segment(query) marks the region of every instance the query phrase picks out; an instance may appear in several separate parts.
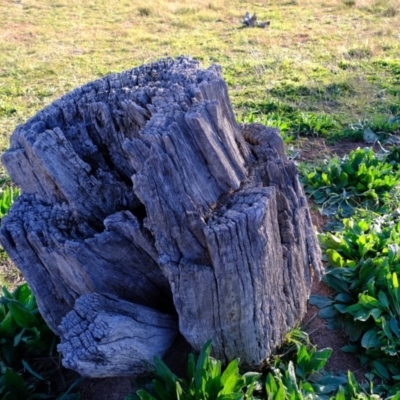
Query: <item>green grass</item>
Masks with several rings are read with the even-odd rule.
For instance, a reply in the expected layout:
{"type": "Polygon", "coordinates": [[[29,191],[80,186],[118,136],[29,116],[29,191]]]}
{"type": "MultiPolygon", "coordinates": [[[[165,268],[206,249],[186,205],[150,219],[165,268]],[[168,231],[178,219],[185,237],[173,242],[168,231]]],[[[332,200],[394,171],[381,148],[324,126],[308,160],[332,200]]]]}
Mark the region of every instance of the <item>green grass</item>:
{"type": "Polygon", "coordinates": [[[220,0],[204,0],[197,2],[156,0],[150,3],[143,0],[132,2],[126,1],[96,0],[85,2],[60,0],[22,1],[5,1],[0,4],[2,27],[0,39],[0,147],[3,152],[8,146],[8,137],[15,127],[44,106],[75,87],[109,73],[124,70],[162,57],[186,54],[200,59],[205,67],[216,61],[222,65],[225,78],[229,85],[231,98],[238,114],[263,113],[263,104],[273,104],[284,117],[289,109],[299,112],[324,115],[338,122],[337,130],[377,113],[388,117],[397,114],[400,108],[400,45],[396,23],[400,1],[357,0],[351,5],[345,1],[328,1],[304,0],[283,2],[272,0],[267,3],[220,0]],[[266,29],[239,29],[245,11],[256,12],[260,20],[271,20],[271,26],[266,29]]]}

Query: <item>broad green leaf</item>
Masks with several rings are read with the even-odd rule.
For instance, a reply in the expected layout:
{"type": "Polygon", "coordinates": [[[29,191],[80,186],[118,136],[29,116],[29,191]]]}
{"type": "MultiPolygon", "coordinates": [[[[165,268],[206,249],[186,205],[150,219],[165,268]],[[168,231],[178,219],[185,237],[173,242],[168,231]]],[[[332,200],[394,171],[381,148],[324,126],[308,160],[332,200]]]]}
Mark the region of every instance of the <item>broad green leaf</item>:
{"type": "Polygon", "coordinates": [[[346,333],[349,338],[349,340],[354,342],[359,340],[365,329],[365,322],[356,320],[352,321],[346,320],[343,322],[343,326],[346,333]]]}
{"type": "Polygon", "coordinates": [[[274,394],[278,392],[278,386],[276,382],[272,373],[268,373],[265,383],[265,387],[268,398],[268,399],[272,399],[274,398],[274,394]]]}
{"type": "Polygon", "coordinates": [[[348,378],[348,384],[353,391],[354,392],[359,392],[360,390],[360,388],[352,372],[350,371],[349,370],[347,374],[348,378]]]}
{"type": "Polygon", "coordinates": [[[325,185],[330,186],[331,184],[330,180],[329,179],[327,174],[326,173],[322,173],[321,176],[322,179],[325,185]]]}
{"type": "Polygon", "coordinates": [[[383,312],[381,309],[375,308],[373,309],[371,309],[371,313],[370,313],[372,317],[373,317],[375,321],[376,320],[380,319],[381,316],[383,312]]]}
{"type": "Polygon", "coordinates": [[[374,360],[372,363],[373,367],[374,367],[375,371],[381,378],[386,379],[390,379],[390,375],[388,370],[386,366],[382,362],[378,360],[374,360]]]}
{"type": "Polygon", "coordinates": [[[366,332],[363,336],[361,341],[361,345],[365,348],[368,349],[376,348],[380,348],[381,344],[377,330],[374,328],[366,332]]]}
{"type": "Polygon", "coordinates": [[[338,391],[333,399],[336,400],[346,400],[346,396],[344,388],[341,386],[340,386],[338,391]]]}
{"type": "Polygon", "coordinates": [[[4,387],[3,395],[2,399],[11,400],[26,400],[28,397],[28,390],[25,382],[23,378],[18,374],[12,371],[11,369],[7,368],[5,372],[4,387]]]}
{"type": "Polygon", "coordinates": [[[342,303],[335,303],[334,306],[340,313],[345,314],[347,313],[347,305],[342,303]]]}
{"type": "Polygon", "coordinates": [[[136,392],[138,396],[139,396],[141,400],[157,400],[156,398],[152,396],[147,392],[144,390],[139,390],[136,392]]]}
{"type": "Polygon", "coordinates": [[[176,385],[174,384],[178,381],[178,377],[174,374],[172,372],[168,367],[160,358],[156,357],[154,357],[154,365],[156,369],[156,373],[157,377],[163,381],[169,393],[173,393],[175,390],[176,385]]]}
{"type": "Polygon", "coordinates": [[[18,286],[13,293],[13,297],[24,306],[27,306],[33,296],[31,290],[26,282],[23,284],[18,286]]]}
{"type": "Polygon", "coordinates": [[[316,396],[314,395],[316,394],[314,389],[310,382],[306,381],[300,381],[299,384],[301,392],[305,393],[307,395],[309,394],[313,396],[309,397],[305,397],[305,399],[315,399],[316,396]]]}
{"type": "Polygon", "coordinates": [[[324,275],[322,280],[329,286],[337,292],[339,293],[341,292],[350,293],[349,288],[349,284],[346,282],[340,277],[335,276],[333,272],[336,270],[332,270],[324,275]]]}
{"type": "Polygon", "coordinates": [[[361,293],[359,296],[359,303],[369,308],[381,308],[382,306],[380,302],[378,300],[371,296],[366,294],[361,293]]]}
{"type": "Polygon", "coordinates": [[[209,370],[210,377],[214,378],[215,377],[221,377],[221,362],[220,360],[216,360],[210,357],[209,370]]]}
{"type": "Polygon", "coordinates": [[[206,383],[205,387],[205,391],[208,395],[210,399],[218,398],[218,394],[226,393],[230,393],[232,391],[224,391],[224,387],[222,386],[221,379],[221,375],[218,375],[211,378],[209,377],[206,383]]]}
{"type": "Polygon", "coordinates": [[[14,336],[15,335],[16,325],[13,317],[10,311],[9,310],[7,314],[5,317],[1,322],[0,327],[0,337],[5,337],[10,338],[14,336]]]}
{"type": "Polygon", "coordinates": [[[7,299],[13,299],[13,296],[12,295],[4,285],[2,288],[4,296],[7,299]]]}
{"type": "Polygon", "coordinates": [[[344,267],[345,265],[345,261],[343,258],[336,250],[332,249],[327,249],[326,252],[326,254],[328,258],[329,263],[334,267],[344,267]]]}
{"type": "Polygon", "coordinates": [[[347,312],[352,315],[357,320],[361,321],[365,321],[370,317],[371,313],[371,309],[369,309],[360,304],[355,304],[347,307],[347,312]]]}
{"type": "Polygon", "coordinates": [[[355,353],[359,351],[359,346],[356,344],[348,344],[344,346],[340,349],[344,352],[351,353],[355,353]]]}
{"type": "Polygon", "coordinates": [[[160,398],[164,400],[175,400],[175,396],[172,395],[172,393],[175,393],[176,389],[176,381],[174,384],[174,391],[170,392],[166,386],[166,384],[157,380],[153,380],[153,385],[154,389],[160,398]]]}
{"type": "Polygon", "coordinates": [[[332,353],[332,349],[328,348],[327,348],[315,352],[312,356],[310,362],[311,368],[313,372],[317,372],[321,370],[325,365],[329,359],[332,353]]]}
{"type": "Polygon", "coordinates": [[[304,364],[307,368],[309,363],[310,362],[311,356],[308,351],[307,347],[305,345],[301,345],[297,353],[297,364],[304,364]]]}
{"type": "Polygon", "coordinates": [[[237,376],[239,371],[238,365],[240,360],[236,359],[232,361],[231,361],[226,368],[222,374],[221,379],[221,380],[222,385],[225,385],[228,379],[233,376],[237,376]]]}
{"type": "Polygon", "coordinates": [[[244,386],[244,379],[243,379],[237,374],[233,374],[228,377],[220,392],[222,394],[226,394],[234,392],[238,389],[244,386]]]}
{"type": "Polygon", "coordinates": [[[203,384],[203,373],[207,365],[209,359],[209,355],[211,350],[211,345],[212,341],[210,340],[206,342],[206,343],[203,347],[199,355],[196,365],[194,380],[196,389],[196,391],[198,391],[202,390],[203,384]]]}
{"type": "Polygon", "coordinates": [[[329,306],[322,309],[318,312],[319,317],[324,318],[326,319],[335,317],[337,313],[337,311],[335,307],[333,306],[329,306]]]}
{"type": "Polygon", "coordinates": [[[11,313],[14,319],[18,325],[19,325],[23,328],[31,328],[38,325],[39,324],[37,319],[31,312],[27,310],[22,306],[16,303],[9,303],[8,306],[11,313]]]}
{"type": "Polygon", "coordinates": [[[321,309],[322,308],[326,307],[332,304],[333,301],[329,298],[325,296],[317,295],[311,295],[308,301],[309,301],[309,304],[313,305],[321,309]]]}
{"type": "Polygon", "coordinates": [[[318,237],[320,241],[323,248],[330,248],[337,249],[342,243],[342,239],[333,234],[329,232],[328,232],[324,234],[319,234],[318,237]]]}
{"type": "Polygon", "coordinates": [[[217,400],[242,400],[243,398],[243,394],[237,393],[232,393],[228,394],[222,394],[217,397],[217,400]]]}
{"type": "MultiPolygon", "coordinates": [[[[299,388],[298,388],[296,376],[293,362],[289,360],[287,371],[285,374],[286,379],[285,382],[287,389],[287,391],[291,393],[292,397],[294,394],[299,394],[299,388]]],[[[295,396],[292,398],[296,398],[298,396],[295,396]]]]}
{"type": "Polygon", "coordinates": [[[26,330],[24,327],[19,333],[14,336],[13,344],[15,348],[16,347],[18,346],[20,342],[23,337],[23,336],[26,332],[26,330]]]}
{"type": "Polygon", "coordinates": [[[382,328],[385,334],[389,339],[393,339],[393,336],[390,327],[387,323],[385,318],[383,316],[381,319],[382,328]]]}
{"type": "Polygon", "coordinates": [[[396,336],[398,339],[400,336],[400,335],[398,323],[396,319],[392,317],[391,319],[390,317],[389,323],[391,330],[396,336]]]}
{"type": "Polygon", "coordinates": [[[178,380],[176,383],[176,393],[175,391],[176,396],[176,400],[180,400],[183,394],[183,390],[178,380]]]}
{"type": "Polygon", "coordinates": [[[378,299],[384,308],[389,309],[389,301],[386,295],[383,291],[379,291],[378,294],[378,299]]]}
{"type": "Polygon", "coordinates": [[[334,300],[337,302],[348,303],[352,301],[352,296],[347,293],[339,293],[335,298],[334,300]]]}
{"type": "Polygon", "coordinates": [[[392,282],[395,289],[397,289],[399,287],[397,273],[395,272],[393,272],[392,277],[392,282]]]}
{"type": "Polygon", "coordinates": [[[282,382],[278,382],[278,385],[279,387],[277,391],[273,397],[273,400],[285,400],[286,398],[286,391],[284,386],[282,382]]]}
{"type": "Polygon", "coordinates": [[[191,352],[188,357],[187,371],[188,379],[190,380],[194,378],[195,368],[195,358],[193,354],[191,352]]]}

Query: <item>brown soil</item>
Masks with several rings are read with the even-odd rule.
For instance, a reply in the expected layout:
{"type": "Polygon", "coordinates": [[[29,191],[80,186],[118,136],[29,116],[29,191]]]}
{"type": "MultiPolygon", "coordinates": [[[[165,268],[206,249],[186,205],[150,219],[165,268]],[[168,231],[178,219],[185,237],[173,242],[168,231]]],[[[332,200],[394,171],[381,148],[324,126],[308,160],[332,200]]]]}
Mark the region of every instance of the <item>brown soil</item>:
{"type": "MultiPolygon", "coordinates": [[[[308,310],[302,322],[301,326],[309,335],[311,342],[320,349],[327,348],[332,348],[333,352],[325,368],[327,371],[331,371],[336,373],[351,370],[359,381],[363,381],[365,370],[361,366],[358,358],[355,354],[341,352],[341,348],[348,343],[347,338],[344,332],[340,330],[332,331],[328,329],[326,321],[318,316],[318,309],[314,306],[308,304],[308,310]]],[[[367,146],[364,142],[357,142],[350,140],[344,140],[329,146],[322,138],[309,138],[305,141],[299,143],[299,153],[296,160],[303,161],[314,161],[332,157],[334,155],[341,157],[347,155],[350,151],[367,146]]],[[[310,202],[309,204],[312,220],[316,231],[321,232],[323,227],[328,219],[315,210],[310,202]]],[[[315,281],[312,286],[311,294],[327,296],[331,295],[333,292],[321,282],[315,281]]]]}
{"type": "MultiPolygon", "coordinates": [[[[342,352],[341,348],[349,343],[346,335],[343,331],[339,330],[332,331],[328,329],[326,321],[318,316],[318,308],[309,304],[307,312],[302,322],[302,329],[308,333],[311,341],[318,349],[331,348],[333,352],[324,369],[336,373],[342,372],[347,373],[348,370],[352,371],[358,381],[362,382],[365,379],[364,374],[368,371],[362,367],[357,356],[351,353],[346,353],[342,352]]],[[[321,282],[314,282],[312,289],[312,294],[327,296],[331,295],[332,291],[321,282]]]]}
{"type": "MultiPolygon", "coordinates": [[[[7,289],[11,291],[15,289],[19,285],[23,284],[25,281],[23,276],[19,270],[15,267],[13,262],[8,258],[4,257],[6,256],[3,250],[0,254],[0,269],[1,285],[6,284],[7,289]]],[[[0,292],[1,297],[2,292],[0,292]]]]}
{"type": "Polygon", "coordinates": [[[346,155],[353,150],[358,149],[356,148],[371,147],[364,142],[351,140],[352,139],[345,139],[333,144],[327,144],[325,140],[321,138],[306,138],[298,141],[295,146],[294,146],[299,153],[295,160],[302,161],[315,161],[330,158],[335,155],[341,157],[346,155]]]}
{"type": "MultiPolygon", "coordinates": [[[[333,352],[325,368],[327,371],[331,371],[336,373],[351,370],[355,376],[359,381],[363,381],[366,370],[361,367],[358,357],[355,354],[342,352],[341,348],[348,343],[347,337],[344,331],[338,330],[332,331],[327,328],[327,322],[318,316],[318,308],[312,305],[308,305],[307,312],[301,323],[302,329],[309,334],[311,342],[320,349],[331,348],[333,352]]],[[[319,212],[314,210],[310,203],[310,210],[313,224],[317,231],[321,232],[322,228],[327,221],[326,217],[321,216],[319,212]]],[[[332,290],[319,281],[314,281],[311,290],[311,294],[325,296],[329,296],[333,294],[332,290]]]]}

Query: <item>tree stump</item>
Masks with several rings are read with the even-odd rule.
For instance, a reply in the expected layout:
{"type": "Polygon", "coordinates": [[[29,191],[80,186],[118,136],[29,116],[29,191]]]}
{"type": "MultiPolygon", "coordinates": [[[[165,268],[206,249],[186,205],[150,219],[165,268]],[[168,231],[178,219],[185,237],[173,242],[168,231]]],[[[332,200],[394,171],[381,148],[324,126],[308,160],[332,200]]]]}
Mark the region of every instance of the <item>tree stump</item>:
{"type": "Polygon", "coordinates": [[[23,190],[7,217],[2,220],[1,242],[32,288],[43,317],[54,332],[61,336],[60,350],[64,365],[86,376],[99,377],[133,374],[143,370],[154,355],[163,356],[179,333],[198,351],[207,340],[212,339],[214,356],[226,361],[238,356],[247,365],[259,364],[279,344],[287,330],[295,325],[304,315],[313,275],[321,275],[320,251],[294,163],[286,158],[283,143],[277,130],[257,124],[240,125],[236,122],[220,68],[214,65],[203,71],[193,59],[181,58],[164,60],[100,79],[75,90],[51,104],[14,131],[10,148],[2,157],[12,180],[23,190]]]}

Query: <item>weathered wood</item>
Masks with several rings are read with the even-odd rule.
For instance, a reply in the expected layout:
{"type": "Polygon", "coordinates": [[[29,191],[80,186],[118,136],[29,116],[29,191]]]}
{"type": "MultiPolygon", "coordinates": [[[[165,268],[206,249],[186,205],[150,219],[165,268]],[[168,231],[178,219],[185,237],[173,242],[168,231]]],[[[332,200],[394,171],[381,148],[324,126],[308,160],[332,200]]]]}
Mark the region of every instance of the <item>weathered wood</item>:
{"type": "Polygon", "coordinates": [[[11,147],[2,157],[12,179],[22,188],[22,194],[2,223],[0,238],[4,247],[24,274],[37,298],[40,309],[49,325],[62,338],[60,347],[65,365],[89,376],[123,375],[140,371],[153,354],[162,356],[171,345],[179,330],[194,349],[199,350],[206,340],[213,339],[214,354],[224,360],[239,357],[246,364],[258,364],[278,345],[284,335],[304,314],[313,274],[321,273],[320,252],[294,164],[286,158],[283,143],[277,130],[256,124],[241,126],[236,123],[225,84],[217,65],[201,71],[197,62],[186,58],[165,60],[95,81],[61,98],[16,129],[11,138],[11,147]],[[144,342],[141,335],[147,328],[150,340],[144,342]]]}
{"type": "Polygon", "coordinates": [[[64,354],[63,365],[85,375],[90,371],[90,377],[118,376],[125,374],[141,373],[148,363],[148,365],[152,363],[154,356],[162,357],[169,348],[179,331],[175,318],[158,312],[153,309],[128,302],[113,297],[96,294],[88,294],[80,297],[76,302],[74,308],[63,321],[60,327],[63,339],[63,343],[59,345],[59,351],[64,354]]]}

